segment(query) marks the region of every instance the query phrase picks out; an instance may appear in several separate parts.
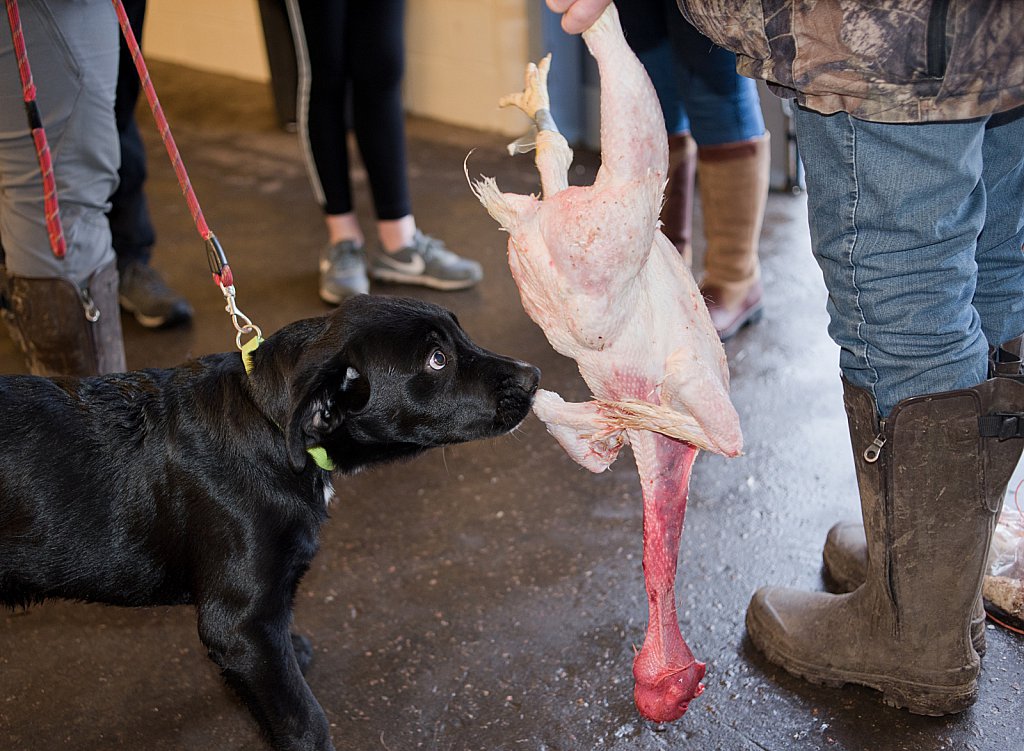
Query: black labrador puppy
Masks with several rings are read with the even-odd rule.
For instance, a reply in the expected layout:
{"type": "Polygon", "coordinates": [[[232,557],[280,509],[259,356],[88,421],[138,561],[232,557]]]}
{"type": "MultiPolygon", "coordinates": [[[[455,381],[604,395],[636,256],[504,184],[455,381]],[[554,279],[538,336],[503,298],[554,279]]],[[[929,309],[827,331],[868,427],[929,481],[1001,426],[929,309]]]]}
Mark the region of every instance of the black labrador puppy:
{"type": "Polygon", "coordinates": [[[482,350],[469,339],[450,312],[422,301],[358,295],[329,316],[293,322],[265,340],[251,354],[228,353],[203,357],[182,366],[82,379],[0,376],[0,604],[16,607],[55,597],[128,606],[191,604],[197,609],[199,637],[226,679],[246,703],[276,749],[332,749],[326,717],[301,674],[311,655],[308,642],[289,632],[295,590],[318,548],[318,533],[333,493],[332,472],[351,473],[369,465],[409,457],[432,447],[501,435],[514,429],[528,414],[540,376],[536,367],[482,350]]]}

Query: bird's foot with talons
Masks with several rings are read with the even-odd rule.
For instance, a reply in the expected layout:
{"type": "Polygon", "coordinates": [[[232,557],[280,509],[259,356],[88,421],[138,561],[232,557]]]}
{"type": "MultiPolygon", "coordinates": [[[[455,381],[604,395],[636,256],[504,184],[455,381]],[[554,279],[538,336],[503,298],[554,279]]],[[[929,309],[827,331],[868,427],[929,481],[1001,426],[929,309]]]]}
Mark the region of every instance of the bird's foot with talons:
{"type": "Polygon", "coordinates": [[[547,80],[552,55],[548,54],[537,64],[531,62],[526,67],[524,91],[503,96],[499,101],[499,107],[516,106],[537,123],[539,130],[542,124],[538,120],[538,112],[550,112],[550,103],[547,86],[547,80]]]}

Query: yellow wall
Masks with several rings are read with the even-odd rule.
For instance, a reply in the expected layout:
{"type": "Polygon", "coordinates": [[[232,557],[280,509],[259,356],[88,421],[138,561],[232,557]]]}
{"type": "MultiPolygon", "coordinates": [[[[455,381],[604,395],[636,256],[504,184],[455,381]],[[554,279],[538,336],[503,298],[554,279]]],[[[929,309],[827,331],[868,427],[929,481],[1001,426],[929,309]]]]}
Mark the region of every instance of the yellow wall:
{"type": "Polygon", "coordinates": [[[501,96],[522,89],[524,68],[528,54],[528,28],[526,3],[541,0],[409,0],[407,23],[407,70],[405,84],[405,101],[409,111],[446,122],[511,134],[525,131],[528,121],[520,113],[498,110],[497,101],[501,96]]]}
{"type": "Polygon", "coordinates": [[[256,0],[149,0],[144,31],[144,52],[147,57],[251,80],[269,81],[269,71],[256,0]]]}
{"type": "MultiPolygon", "coordinates": [[[[523,69],[528,55],[527,3],[541,0],[407,0],[405,101],[408,112],[445,122],[515,135],[526,129],[526,119],[516,113],[499,111],[497,104],[498,97],[522,88],[523,69]]],[[[252,80],[269,81],[269,72],[256,0],[149,0],[144,38],[147,57],[252,80]]]]}

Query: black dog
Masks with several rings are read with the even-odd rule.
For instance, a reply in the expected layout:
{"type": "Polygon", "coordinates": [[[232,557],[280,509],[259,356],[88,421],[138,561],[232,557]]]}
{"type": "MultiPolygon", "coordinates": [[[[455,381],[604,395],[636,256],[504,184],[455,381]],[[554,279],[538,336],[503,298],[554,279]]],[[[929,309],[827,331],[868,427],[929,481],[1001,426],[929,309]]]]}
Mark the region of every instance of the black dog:
{"type": "Polygon", "coordinates": [[[347,474],[371,464],[412,456],[428,448],[504,434],[516,427],[529,412],[540,375],[535,367],[482,350],[467,337],[452,314],[436,306],[408,299],[360,296],[349,300],[330,316],[294,322],[268,338],[249,357],[249,374],[239,353],[206,356],[180,367],[82,379],[0,376],[0,604],[16,607],[54,597],[129,606],[194,604],[200,638],[230,684],[244,700],[276,749],[332,749],[326,717],[301,674],[310,656],[308,643],[289,633],[294,594],[318,547],[318,534],[332,491],[330,468],[347,474]]]}

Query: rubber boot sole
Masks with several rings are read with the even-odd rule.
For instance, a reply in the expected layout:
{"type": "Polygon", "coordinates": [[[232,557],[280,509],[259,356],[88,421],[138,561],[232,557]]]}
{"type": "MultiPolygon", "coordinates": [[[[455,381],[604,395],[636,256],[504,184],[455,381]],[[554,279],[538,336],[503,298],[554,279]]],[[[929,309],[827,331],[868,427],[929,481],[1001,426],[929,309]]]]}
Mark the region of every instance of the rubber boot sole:
{"type": "Polygon", "coordinates": [[[848,683],[867,687],[882,693],[882,700],[886,705],[906,710],[913,714],[931,716],[940,716],[962,712],[975,703],[978,695],[978,686],[976,678],[959,685],[938,687],[928,684],[876,673],[826,668],[792,657],[776,646],[762,635],[770,629],[761,625],[755,610],[759,608],[752,603],[747,609],[746,620],[747,632],[755,646],[769,661],[795,676],[814,684],[834,688],[840,688],[848,683]]]}

